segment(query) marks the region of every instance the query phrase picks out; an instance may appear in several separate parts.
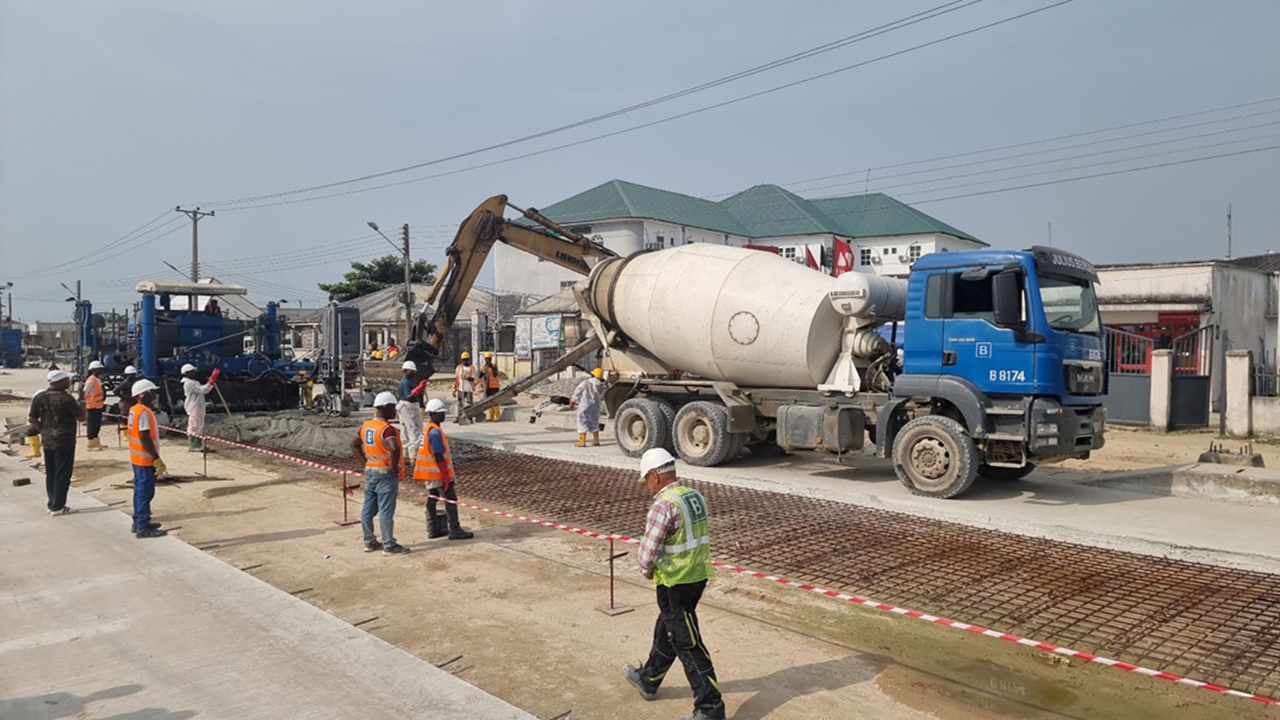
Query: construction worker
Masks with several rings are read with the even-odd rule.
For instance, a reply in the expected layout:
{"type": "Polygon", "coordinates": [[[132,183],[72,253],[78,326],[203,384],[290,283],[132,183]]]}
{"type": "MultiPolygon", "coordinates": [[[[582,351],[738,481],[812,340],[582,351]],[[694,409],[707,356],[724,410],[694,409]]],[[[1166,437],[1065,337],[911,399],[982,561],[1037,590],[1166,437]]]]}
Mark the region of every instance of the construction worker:
{"type": "Polygon", "coordinates": [[[308,372],[303,371],[301,379],[302,379],[301,386],[302,397],[305,409],[311,410],[314,400],[314,371],[308,372]]]}
{"type": "Polygon", "coordinates": [[[69,513],[66,502],[70,486],[76,446],[77,422],[85,420],[85,414],[80,404],[68,391],[72,377],[68,372],[53,369],[47,374],[48,388],[33,398],[28,415],[28,422],[39,431],[39,444],[43,449],[46,479],[47,509],[51,516],[69,513]]]}
{"type": "Polygon", "coordinates": [[[472,533],[461,527],[458,514],[455,473],[448,441],[440,425],[444,420],[447,410],[445,405],[440,399],[433,399],[427,405],[428,423],[426,427],[426,440],[416,456],[413,479],[427,483],[428,497],[426,504],[426,520],[429,540],[447,535],[450,540],[461,540],[474,538],[472,533]],[[454,502],[445,503],[445,515],[437,514],[437,504],[440,497],[454,502]]]}
{"type": "Polygon", "coordinates": [[[99,375],[104,369],[103,363],[95,360],[88,365],[88,373],[82,389],[82,397],[85,409],[86,419],[87,451],[100,451],[104,449],[99,439],[106,396],[105,389],[99,375]]]}
{"type": "MultiPolygon", "coordinates": [[[[481,374],[485,382],[486,398],[500,393],[500,373],[494,362],[494,354],[486,351],[484,355],[485,361],[481,374]]],[[[500,421],[502,410],[499,404],[487,409],[486,416],[486,421],[500,421]]]]}
{"type": "Polygon", "coordinates": [[[377,415],[363,424],[351,444],[353,455],[364,463],[365,495],[361,513],[361,520],[365,552],[381,551],[384,556],[410,553],[409,549],[400,545],[394,538],[394,524],[400,477],[402,450],[399,434],[390,421],[396,417],[397,399],[393,393],[385,391],[375,396],[374,405],[377,415]],[[378,515],[382,541],[378,541],[374,533],[373,520],[378,515]]]}
{"type": "Polygon", "coordinates": [[[641,574],[655,583],[659,612],[649,657],[640,669],[627,664],[624,669],[624,678],[638,690],[643,699],[652,700],[672,664],[679,658],[694,694],[694,713],[681,720],[725,720],[725,707],[710,656],[700,632],[696,608],[711,574],[710,545],[707,504],[700,493],[679,483],[674,458],[663,447],[645,451],[640,462],[640,476],[655,499],[647,515],[645,530],[638,554],[641,574]]]}
{"type": "Polygon", "coordinates": [[[397,387],[397,412],[403,433],[407,453],[415,451],[422,441],[423,425],[421,410],[426,394],[427,379],[414,383],[418,368],[413,361],[404,361],[402,365],[402,378],[397,387]]]}
{"type": "MultiPolygon", "coordinates": [[[[39,427],[33,424],[29,424],[26,434],[27,441],[29,445],[28,455],[24,456],[28,459],[38,459],[42,458],[42,446],[39,427]]],[[[36,392],[33,396],[33,404],[37,397],[44,392],[44,388],[36,392]]]]}
{"type": "Polygon", "coordinates": [[[477,377],[476,371],[471,362],[470,353],[463,351],[460,357],[460,362],[455,371],[455,395],[458,400],[458,420],[461,421],[463,409],[474,403],[474,388],[477,377]]]}
{"type": "Polygon", "coordinates": [[[113,407],[113,412],[117,415],[118,439],[119,432],[127,430],[127,413],[134,403],[132,395],[132,386],[138,379],[138,372],[135,366],[129,365],[124,369],[122,381],[114,388],[113,393],[119,400],[113,407]]]}
{"type": "Polygon", "coordinates": [[[135,402],[129,413],[128,424],[128,434],[131,462],[134,478],[133,519],[131,530],[138,539],[165,536],[168,532],[160,529],[160,524],[151,521],[151,503],[155,494],[157,476],[165,472],[165,465],[158,453],[158,425],[152,409],[156,395],[157,385],[149,380],[141,378],[132,387],[130,392],[135,402]]]}
{"type": "Polygon", "coordinates": [[[586,433],[592,433],[594,446],[600,446],[599,435],[600,428],[599,423],[600,402],[605,388],[602,369],[598,367],[593,369],[591,375],[577,386],[571,398],[570,409],[577,409],[577,426],[579,437],[575,447],[586,447],[586,433]]]}
{"type": "Polygon", "coordinates": [[[203,436],[207,402],[205,396],[213,390],[220,373],[216,367],[211,374],[207,383],[201,383],[196,379],[197,369],[193,364],[183,364],[181,369],[184,398],[184,410],[187,414],[188,452],[203,452],[203,436]]]}

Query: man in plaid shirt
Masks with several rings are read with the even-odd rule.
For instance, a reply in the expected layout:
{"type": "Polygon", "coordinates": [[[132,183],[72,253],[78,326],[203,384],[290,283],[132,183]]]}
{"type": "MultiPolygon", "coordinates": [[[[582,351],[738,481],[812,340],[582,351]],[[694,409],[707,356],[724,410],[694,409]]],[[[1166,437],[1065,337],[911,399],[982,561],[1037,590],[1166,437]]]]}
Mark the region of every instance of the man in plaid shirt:
{"type": "Polygon", "coordinates": [[[694,694],[694,713],[681,720],[725,720],[725,708],[709,653],[701,637],[696,608],[711,573],[708,517],[705,500],[700,493],[680,483],[676,475],[674,458],[664,448],[645,451],[640,464],[640,476],[656,499],[649,511],[638,557],[642,575],[654,580],[660,612],[655,625],[653,642],[648,659],[640,669],[628,664],[624,670],[624,678],[636,688],[644,700],[652,700],[671,665],[679,658],[694,694]]]}

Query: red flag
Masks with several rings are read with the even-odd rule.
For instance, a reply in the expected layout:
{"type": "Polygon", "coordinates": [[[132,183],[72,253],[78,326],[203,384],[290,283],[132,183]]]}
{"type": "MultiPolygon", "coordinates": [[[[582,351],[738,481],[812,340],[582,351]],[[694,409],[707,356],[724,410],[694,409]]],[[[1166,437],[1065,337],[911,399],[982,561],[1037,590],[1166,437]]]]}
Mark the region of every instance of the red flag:
{"type": "Polygon", "coordinates": [[[807,267],[820,271],[820,267],[810,249],[806,245],[806,261],[807,267]]]}
{"type": "Polygon", "coordinates": [[[854,267],[853,262],[852,246],[847,242],[838,238],[834,238],[834,265],[832,275],[838,278],[842,273],[853,271],[854,267]]]}

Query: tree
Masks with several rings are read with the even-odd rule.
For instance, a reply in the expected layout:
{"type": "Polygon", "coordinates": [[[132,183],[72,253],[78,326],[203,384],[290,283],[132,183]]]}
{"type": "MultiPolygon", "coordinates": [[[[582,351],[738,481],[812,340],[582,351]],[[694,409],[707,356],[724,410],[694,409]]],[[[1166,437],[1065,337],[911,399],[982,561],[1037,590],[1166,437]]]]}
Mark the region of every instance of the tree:
{"type": "MultiPolygon", "coordinates": [[[[358,262],[351,262],[352,270],[344,274],[344,281],[318,284],[319,288],[341,302],[353,299],[387,287],[403,285],[404,279],[404,266],[402,257],[397,255],[384,255],[367,264],[358,262]]],[[[411,281],[415,283],[430,284],[435,282],[437,266],[418,259],[411,264],[411,281]]]]}

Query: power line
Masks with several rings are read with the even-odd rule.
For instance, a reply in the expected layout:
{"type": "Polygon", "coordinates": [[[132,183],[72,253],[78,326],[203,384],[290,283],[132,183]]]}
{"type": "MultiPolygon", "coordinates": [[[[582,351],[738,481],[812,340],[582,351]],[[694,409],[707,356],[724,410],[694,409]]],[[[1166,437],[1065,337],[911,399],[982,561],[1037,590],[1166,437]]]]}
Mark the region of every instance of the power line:
{"type": "Polygon", "coordinates": [[[132,231],[84,255],[49,266],[16,274],[14,279],[24,279],[44,276],[55,273],[65,271],[87,260],[95,263],[99,261],[97,254],[107,251],[155,232],[181,219],[176,217],[150,230],[145,230],[161,219],[169,215],[170,210],[165,212],[132,231]]]}
{"type": "Polygon", "coordinates": [[[953,0],[930,9],[761,65],[672,93],[550,129],[470,150],[394,169],[297,189],[226,200],[201,203],[208,206],[236,205],[313,192],[366,181],[432,166],[553,135],[620,116],[723,85],[897,30],[977,4],[980,0],[953,0]]]}
{"type": "Polygon", "coordinates": [[[939,44],[1011,22],[1073,2],[1073,0],[1060,0],[1055,3],[973,28],[854,64],[780,85],[753,93],[645,123],[536,151],[435,174],[367,187],[316,196],[226,208],[228,212],[286,205],[345,196],[378,190],[449,176],[517,161],[626,134],[717,109],[824,78],[939,44]]]}

